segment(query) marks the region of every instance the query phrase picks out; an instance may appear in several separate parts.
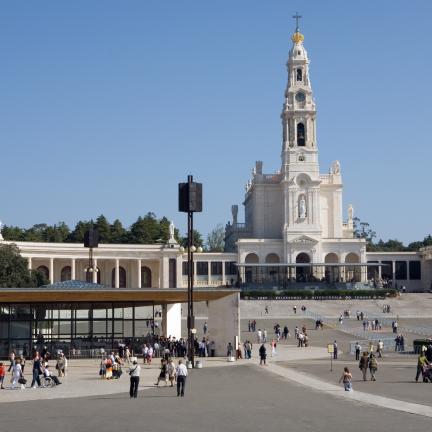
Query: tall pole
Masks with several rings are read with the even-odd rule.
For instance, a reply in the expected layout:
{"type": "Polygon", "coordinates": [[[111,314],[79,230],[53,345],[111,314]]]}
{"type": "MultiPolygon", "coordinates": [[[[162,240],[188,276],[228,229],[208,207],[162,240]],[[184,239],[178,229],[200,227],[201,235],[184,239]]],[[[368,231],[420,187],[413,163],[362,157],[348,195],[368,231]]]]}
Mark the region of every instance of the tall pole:
{"type": "MultiPolygon", "coordinates": [[[[188,211],[188,276],[188,343],[189,347],[188,358],[192,363],[192,368],[194,365],[194,334],[191,332],[194,327],[193,302],[193,281],[194,277],[193,266],[193,254],[192,250],[193,242],[193,211],[188,211]]],[[[190,174],[188,177],[188,182],[189,184],[193,182],[193,178],[190,174]]]]}

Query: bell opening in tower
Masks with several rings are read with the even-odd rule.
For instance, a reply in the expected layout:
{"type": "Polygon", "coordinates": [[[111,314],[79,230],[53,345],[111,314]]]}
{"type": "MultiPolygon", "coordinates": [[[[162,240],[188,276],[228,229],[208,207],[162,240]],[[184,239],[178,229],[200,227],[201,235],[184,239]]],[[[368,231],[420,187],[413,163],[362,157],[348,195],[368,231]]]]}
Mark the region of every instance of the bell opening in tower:
{"type": "Polygon", "coordinates": [[[297,126],[297,145],[300,146],[305,146],[305,127],[303,123],[298,123],[297,126]]]}
{"type": "Polygon", "coordinates": [[[302,81],[302,69],[300,68],[299,67],[296,71],[296,77],[297,81],[302,81]]]}

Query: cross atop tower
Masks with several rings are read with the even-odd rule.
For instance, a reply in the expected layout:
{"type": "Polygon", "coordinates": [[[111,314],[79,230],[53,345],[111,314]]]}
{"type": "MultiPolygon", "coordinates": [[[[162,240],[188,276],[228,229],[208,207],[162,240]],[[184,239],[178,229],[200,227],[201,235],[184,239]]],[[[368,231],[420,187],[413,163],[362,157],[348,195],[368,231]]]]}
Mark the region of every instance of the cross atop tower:
{"type": "Polygon", "coordinates": [[[296,19],[296,32],[299,32],[299,19],[300,19],[303,17],[299,15],[297,11],[296,13],[297,14],[292,17],[295,19],[296,19]]]}

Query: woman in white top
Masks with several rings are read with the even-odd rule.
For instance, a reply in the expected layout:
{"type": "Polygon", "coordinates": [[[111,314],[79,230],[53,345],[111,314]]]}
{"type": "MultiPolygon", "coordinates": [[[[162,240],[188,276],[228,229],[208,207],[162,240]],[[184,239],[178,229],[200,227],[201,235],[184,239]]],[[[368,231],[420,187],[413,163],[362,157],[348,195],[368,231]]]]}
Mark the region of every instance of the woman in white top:
{"type": "MultiPolygon", "coordinates": [[[[11,389],[15,388],[20,378],[23,378],[21,363],[20,359],[16,359],[12,369],[12,382],[11,389]]],[[[25,388],[25,384],[21,384],[21,389],[25,388]]]]}

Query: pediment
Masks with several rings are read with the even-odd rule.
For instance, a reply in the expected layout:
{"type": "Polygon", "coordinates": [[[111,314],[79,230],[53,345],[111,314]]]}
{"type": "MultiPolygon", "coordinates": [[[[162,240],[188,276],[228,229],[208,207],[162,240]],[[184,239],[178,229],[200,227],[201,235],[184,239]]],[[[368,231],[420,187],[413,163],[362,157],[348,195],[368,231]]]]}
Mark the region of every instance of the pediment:
{"type": "Polygon", "coordinates": [[[317,240],[305,235],[302,235],[290,241],[289,243],[300,244],[306,244],[313,245],[317,243],[317,240]]]}

